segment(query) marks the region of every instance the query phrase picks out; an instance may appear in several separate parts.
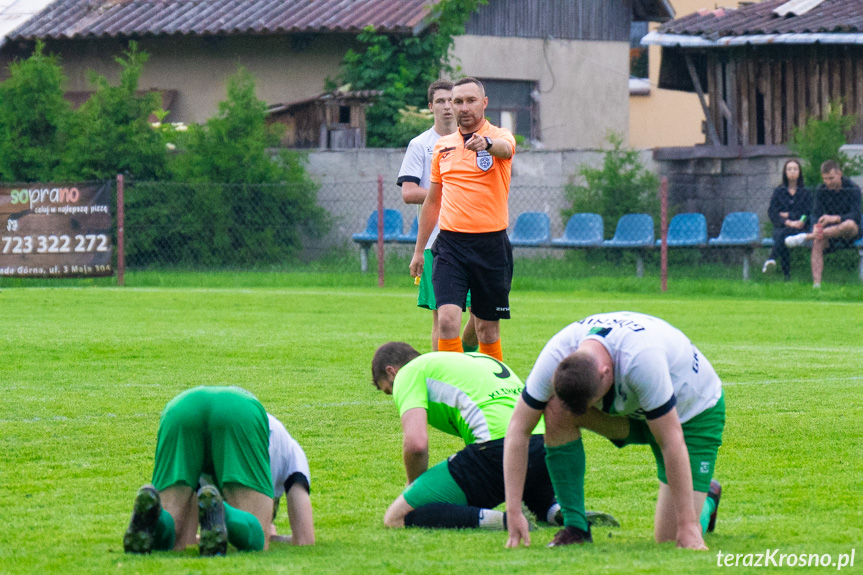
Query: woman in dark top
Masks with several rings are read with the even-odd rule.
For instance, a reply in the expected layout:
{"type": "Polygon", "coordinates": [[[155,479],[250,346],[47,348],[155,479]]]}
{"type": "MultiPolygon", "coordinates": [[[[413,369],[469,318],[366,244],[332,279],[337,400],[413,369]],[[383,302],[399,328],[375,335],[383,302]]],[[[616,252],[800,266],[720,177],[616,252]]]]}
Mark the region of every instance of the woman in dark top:
{"type": "Polygon", "coordinates": [[[790,279],[790,262],[789,253],[785,243],[785,237],[807,231],[810,226],[808,219],[812,206],[812,197],[810,191],[806,189],[800,167],[800,163],[796,160],[792,159],[786,162],[783,168],[782,184],[773,191],[768,211],[768,215],[773,224],[773,246],[769,259],[764,263],[763,272],[769,271],[775,266],[778,259],[786,280],[790,279]]]}

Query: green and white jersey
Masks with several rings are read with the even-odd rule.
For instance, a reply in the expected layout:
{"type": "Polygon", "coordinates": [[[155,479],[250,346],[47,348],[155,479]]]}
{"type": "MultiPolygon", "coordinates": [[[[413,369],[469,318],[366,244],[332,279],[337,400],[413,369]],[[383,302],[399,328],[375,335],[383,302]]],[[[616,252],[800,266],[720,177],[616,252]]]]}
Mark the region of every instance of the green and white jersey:
{"type": "MultiPolygon", "coordinates": [[[[508,366],[489,356],[478,353],[431,352],[414,359],[399,370],[395,378],[393,388],[393,398],[401,416],[410,409],[421,408],[427,410],[428,424],[446,433],[460,437],[468,444],[486,442],[504,437],[518,398],[525,386],[508,366]]],[[[544,434],[544,421],[535,428],[534,434],[544,434]]]]}
{"type": "Polygon", "coordinates": [[[676,407],[680,421],[684,423],[716,404],[721,395],[721,381],[710,363],[684,333],[659,318],[634,312],[613,312],[594,315],[567,326],[550,340],[540,354],[529,376],[523,397],[526,403],[535,409],[543,409],[554,393],[552,381],[555,370],[561,361],[575,351],[584,340],[594,340],[600,342],[611,356],[614,367],[614,386],[596,406],[600,410],[613,415],[622,415],[641,420],[658,418],[676,407]]]}

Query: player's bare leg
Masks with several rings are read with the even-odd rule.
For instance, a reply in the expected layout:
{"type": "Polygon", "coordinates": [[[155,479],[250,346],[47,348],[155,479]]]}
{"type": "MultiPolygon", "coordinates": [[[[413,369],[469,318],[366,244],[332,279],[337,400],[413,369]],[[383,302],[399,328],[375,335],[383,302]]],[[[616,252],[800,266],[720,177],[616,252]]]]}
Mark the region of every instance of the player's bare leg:
{"type": "Polygon", "coordinates": [[[227,503],[236,509],[242,510],[255,516],[259,523],[264,533],[264,550],[269,549],[269,536],[272,532],[271,528],[273,511],[273,499],[266,495],[241,485],[233,483],[228,483],[222,488],[222,493],[227,503]]]}
{"type": "Polygon", "coordinates": [[[460,335],[462,312],[461,307],[453,304],[446,304],[438,307],[439,343],[439,351],[448,351],[463,352],[460,335]]]}
{"type": "Polygon", "coordinates": [[[384,525],[389,528],[403,528],[405,525],[405,516],[415,509],[407,503],[403,495],[399,495],[397,499],[393,502],[387,510],[384,516],[384,525]]]}
{"type": "Polygon", "coordinates": [[[172,516],[175,526],[175,551],[182,551],[189,545],[193,545],[197,543],[196,537],[198,526],[197,497],[191,487],[180,484],[176,484],[159,492],[162,508],[172,516]]]}
{"type": "Polygon", "coordinates": [[[438,351],[438,342],[440,335],[439,319],[437,310],[432,310],[432,316],[433,322],[431,334],[432,347],[432,351],[438,351]]]}
{"type": "Polygon", "coordinates": [[[468,307],[469,317],[465,325],[464,331],[462,333],[462,339],[463,347],[468,348],[477,348],[479,344],[476,329],[476,319],[470,311],[468,307]]]}

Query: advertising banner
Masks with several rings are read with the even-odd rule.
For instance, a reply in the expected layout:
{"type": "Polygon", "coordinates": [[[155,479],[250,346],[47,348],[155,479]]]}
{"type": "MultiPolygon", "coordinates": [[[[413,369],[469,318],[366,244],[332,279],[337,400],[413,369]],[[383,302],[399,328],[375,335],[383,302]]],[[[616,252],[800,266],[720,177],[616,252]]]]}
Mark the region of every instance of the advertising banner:
{"type": "Polygon", "coordinates": [[[112,190],[112,182],[74,184],[23,184],[12,186],[0,184],[0,276],[25,277],[92,277],[113,275],[110,202],[112,190]]]}

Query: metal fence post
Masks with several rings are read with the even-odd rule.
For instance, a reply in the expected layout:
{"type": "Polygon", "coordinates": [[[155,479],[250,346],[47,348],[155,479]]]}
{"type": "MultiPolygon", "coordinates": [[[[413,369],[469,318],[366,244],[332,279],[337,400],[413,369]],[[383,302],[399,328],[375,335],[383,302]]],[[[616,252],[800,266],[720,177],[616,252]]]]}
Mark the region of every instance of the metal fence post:
{"type": "Polygon", "coordinates": [[[125,262],[124,229],[124,176],[118,173],[117,178],[117,282],[118,286],[124,286],[125,262]]]}
{"type": "Polygon", "coordinates": [[[378,203],[377,240],[378,262],[378,283],[379,287],[384,287],[384,223],[385,217],[383,205],[383,176],[378,174],[378,203]]]}
{"type": "Polygon", "coordinates": [[[663,176],[661,180],[660,197],[660,220],[661,248],[660,252],[661,260],[661,292],[667,292],[668,258],[668,247],[667,243],[668,225],[668,180],[667,176],[663,176]]]}

